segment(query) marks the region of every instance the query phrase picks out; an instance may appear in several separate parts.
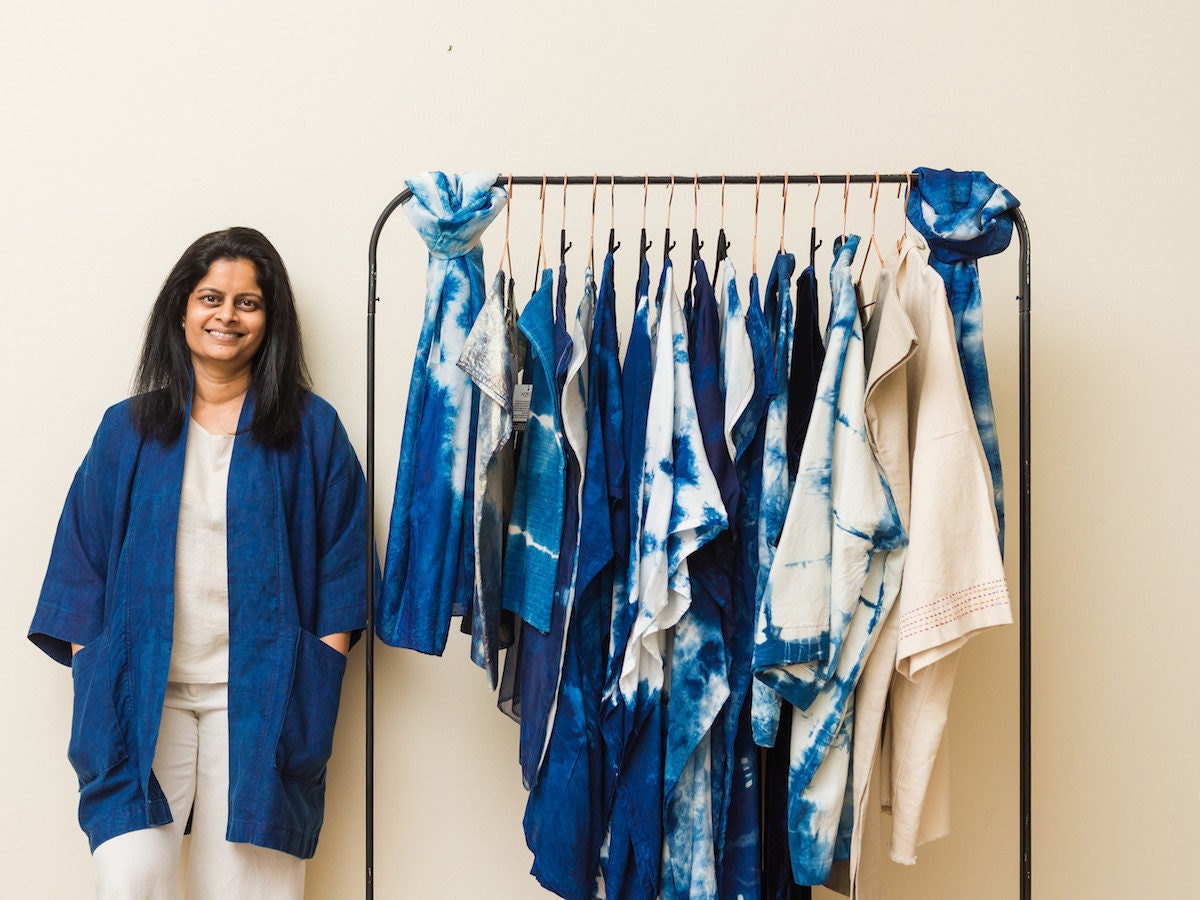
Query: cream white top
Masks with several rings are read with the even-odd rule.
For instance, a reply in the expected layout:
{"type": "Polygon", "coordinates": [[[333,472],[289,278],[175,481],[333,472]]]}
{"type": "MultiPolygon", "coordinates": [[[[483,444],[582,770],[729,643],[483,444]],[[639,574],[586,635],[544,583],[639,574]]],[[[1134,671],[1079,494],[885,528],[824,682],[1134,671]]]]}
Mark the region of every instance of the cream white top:
{"type": "Polygon", "coordinates": [[[226,525],[226,491],[234,434],[210,434],[192,419],[187,434],[175,557],[175,607],[172,651],[168,681],[192,683],[219,683],[228,681],[228,591],[226,525]]]}

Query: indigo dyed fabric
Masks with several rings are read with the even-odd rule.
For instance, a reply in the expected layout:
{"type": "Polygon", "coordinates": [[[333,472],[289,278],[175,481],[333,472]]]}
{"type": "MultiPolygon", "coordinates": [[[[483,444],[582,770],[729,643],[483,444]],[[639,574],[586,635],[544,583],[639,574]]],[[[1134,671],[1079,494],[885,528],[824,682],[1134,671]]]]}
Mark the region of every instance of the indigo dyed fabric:
{"type": "Polygon", "coordinates": [[[464,345],[458,364],[479,390],[474,468],[474,555],[475,577],[471,616],[471,656],[473,661],[488,672],[490,684],[495,690],[498,673],[498,653],[501,645],[500,614],[502,599],[502,561],[514,481],[512,435],[513,362],[506,297],[506,276],[500,271],[495,277],[484,304],[464,345]]]}
{"type": "MultiPolygon", "coordinates": [[[[248,430],[256,406],[253,383],[242,406],[228,474],[227,521],[230,638],[228,691],[229,751],[228,839],[308,858],[314,854],[323,819],[326,763],[331,752],[346,657],[318,639],[329,634],[361,631],[366,625],[366,584],[362,540],[366,525],[366,483],[348,438],[332,406],[312,393],[305,397],[297,436],[288,448],[274,451],[256,442],[248,430]]],[[[116,835],[172,822],[170,806],[151,768],[168,681],[174,602],[174,560],[189,415],[179,436],[169,444],[139,436],[128,399],[106,412],[68,493],[28,637],[36,646],[73,671],[74,709],[67,754],[79,778],[79,820],[92,850],[116,835]],[[85,645],[72,658],[71,643],[85,645]]]]}
{"type": "MultiPolygon", "coordinates": [[[[608,630],[615,577],[626,560],[628,520],[624,502],[626,487],[622,425],[621,384],[613,280],[613,256],[608,254],[592,318],[587,359],[587,448],[580,521],[581,540],[576,578],[576,595],[567,638],[558,705],[546,761],[528,802],[525,819],[527,841],[535,856],[533,873],[544,887],[565,898],[587,898],[595,891],[605,824],[603,743],[600,730],[601,698],[604,686],[608,630]]],[[[585,299],[580,308],[580,321],[591,307],[585,286],[585,299]]]]}
{"type": "Polygon", "coordinates": [[[386,557],[382,594],[376,616],[377,633],[385,643],[439,655],[444,650],[451,615],[471,609],[474,591],[474,514],[469,500],[475,489],[472,421],[478,392],[457,362],[484,299],[481,235],[507,201],[503,189],[493,187],[496,173],[471,173],[461,176],[427,172],[406,182],[414,195],[402,208],[429,248],[425,313],[410,384],[386,557]]]}
{"type": "Polygon", "coordinates": [[[639,820],[636,785],[617,777],[623,771],[636,771],[645,759],[661,768],[661,719],[654,705],[647,715],[650,724],[636,722],[636,704],[626,703],[618,685],[637,611],[637,593],[629,589],[638,572],[646,431],[653,369],[652,334],[657,318],[657,304],[649,297],[649,272],[646,260],[641,261],[636,291],[638,299],[621,376],[623,441],[627,480],[627,566],[623,577],[618,573],[613,600],[601,724],[604,747],[604,772],[606,835],[601,864],[606,897],[656,896],[661,836],[661,811],[647,820],[639,820]],[[646,727],[647,740],[635,741],[641,727],[646,727]]]}
{"type": "Polygon", "coordinates": [[[982,302],[976,260],[1004,251],[1011,241],[1013,222],[1011,213],[1020,203],[1013,195],[980,172],[957,172],[949,169],[935,170],[921,167],[914,171],[920,176],[909,196],[906,216],[928,242],[931,265],[943,279],[955,327],[959,354],[976,424],[988,461],[993,485],[1001,550],[1004,542],[1004,516],[1001,462],[983,340],[982,302]]]}
{"type": "MultiPolygon", "coordinates": [[[[813,266],[803,270],[797,280],[795,299],[795,326],[788,386],[787,429],[787,452],[790,477],[794,482],[799,466],[799,460],[813,410],[817,385],[825,354],[818,316],[818,300],[816,278],[813,266]]],[[[800,887],[795,884],[790,859],[787,819],[788,794],[787,788],[791,763],[791,707],[785,707],[781,714],[775,744],[763,754],[761,775],[764,785],[764,869],[762,874],[764,895],[783,900],[802,896],[800,887]]]]}
{"type": "Polygon", "coordinates": [[[719,266],[717,280],[719,304],[723,311],[722,368],[726,393],[725,429],[727,446],[733,446],[734,469],[738,485],[735,508],[731,516],[734,556],[729,614],[725,618],[730,696],[714,727],[723,734],[724,754],[713,751],[721,771],[713,774],[721,778],[714,786],[714,838],[717,845],[718,876],[722,896],[758,898],[760,861],[758,749],[753,740],[750,695],[753,680],[751,670],[758,562],[757,535],[762,470],[763,426],[768,405],[776,390],[772,346],[760,303],[757,275],[751,276],[748,294],[743,297],[737,289],[735,269],[728,257],[719,266]]]}
{"type": "MultiPolygon", "coordinates": [[[[573,360],[573,344],[565,324],[565,270],[561,267],[555,304],[538,304],[527,331],[524,320],[538,296],[529,301],[520,323],[536,359],[542,360],[541,346],[553,353],[542,371],[535,372],[526,440],[522,453],[525,507],[521,529],[517,530],[516,505],[509,533],[509,557],[516,556],[527,565],[524,573],[512,565],[505,572],[505,605],[515,598],[520,602],[511,608],[524,620],[517,674],[520,711],[520,758],[524,783],[528,790],[535,784],[546,751],[557,698],[563,650],[573,594],[571,577],[563,573],[573,571],[577,538],[579,468],[573,449],[567,446],[561,400],[573,360]],[[548,622],[544,630],[522,612],[522,608],[539,609],[543,598],[534,592],[545,587],[548,581],[548,622]],[[532,563],[539,578],[529,577],[532,563]],[[521,575],[527,576],[522,594],[521,575]]],[[[518,498],[523,484],[518,480],[518,498]]]]}
{"type": "Polygon", "coordinates": [[[528,342],[527,378],[532,386],[530,411],[522,442],[505,558],[503,606],[543,633],[549,630],[557,573],[565,495],[565,454],[561,427],[560,396],[556,381],[553,282],[551,270],[545,269],[538,288],[522,312],[517,326],[528,342]]]}
{"type": "Polygon", "coordinates": [[[799,884],[822,884],[828,876],[847,799],[854,690],[863,666],[897,593],[906,539],[891,493],[876,464],[867,438],[864,417],[866,369],[851,264],[859,240],[854,236],[836,242],[831,284],[833,309],[827,352],[796,482],[761,611],[754,658],[755,675],[793,704],[788,812],[793,874],[799,884]]]}
{"type": "MultiPolygon", "coordinates": [[[[671,653],[670,691],[667,706],[667,738],[664,768],[664,859],[661,893],[664,898],[719,897],[714,836],[715,805],[712,729],[729,696],[728,663],[722,616],[730,604],[733,557],[732,534],[726,527],[687,559],[692,602],[675,627],[671,653]]],[[[720,319],[713,289],[702,260],[694,264],[690,301],[689,359],[697,422],[707,465],[712,471],[723,507],[735,500],[737,485],[724,434],[724,407],[720,387],[720,319]]],[[[717,755],[724,766],[723,732],[717,732],[717,755]]]]}
{"type": "MultiPolygon", "coordinates": [[[[794,328],[794,314],[791,296],[791,281],[795,266],[794,255],[780,251],[777,255],[768,279],[764,302],[764,316],[772,341],[776,383],[779,389],[768,406],[763,435],[763,450],[757,548],[759,559],[756,588],[756,608],[760,609],[791,493],[788,454],[788,392],[794,328]]],[[[780,712],[780,696],[762,684],[755,684],[753,698],[753,716],[755,740],[760,746],[771,747],[774,743],[780,712]]]]}

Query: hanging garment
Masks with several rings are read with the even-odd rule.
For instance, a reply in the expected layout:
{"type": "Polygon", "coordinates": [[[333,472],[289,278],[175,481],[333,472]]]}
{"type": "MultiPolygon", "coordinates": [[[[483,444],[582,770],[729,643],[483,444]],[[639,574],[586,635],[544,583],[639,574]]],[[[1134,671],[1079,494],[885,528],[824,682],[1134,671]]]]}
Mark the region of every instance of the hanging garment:
{"type": "MultiPolygon", "coordinates": [[[[764,302],[764,315],[774,348],[775,382],[779,389],[769,404],[763,435],[763,452],[757,547],[759,559],[756,588],[756,608],[761,609],[768,578],[791,495],[788,458],[788,400],[794,326],[794,314],[791,296],[791,280],[795,267],[794,255],[780,251],[777,255],[768,279],[764,302]]],[[[780,697],[765,684],[758,681],[753,688],[753,717],[755,742],[768,748],[774,744],[780,712],[780,697]]]]}
{"type": "Polygon", "coordinates": [[[730,615],[726,617],[730,696],[715,728],[724,733],[725,759],[723,781],[716,786],[714,837],[718,847],[718,869],[722,896],[753,898],[759,897],[760,831],[758,748],[753,739],[750,693],[752,688],[751,657],[756,617],[755,600],[758,567],[757,530],[762,473],[763,427],[768,406],[776,390],[772,345],[760,302],[757,274],[751,276],[748,294],[744,299],[737,290],[734,266],[727,257],[720,265],[717,281],[723,316],[722,369],[726,391],[726,442],[734,447],[734,467],[738,482],[737,504],[733,514],[734,566],[730,615]],[[741,409],[737,418],[730,415],[731,407],[741,409]]]}
{"type": "Polygon", "coordinates": [[[468,173],[462,176],[428,172],[407,181],[413,197],[401,207],[429,248],[425,313],[410,384],[380,601],[376,614],[376,632],[385,643],[440,655],[444,649],[452,614],[462,614],[472,606],[474,590],[474,514],[468,499],[475,488],[472,421],[477,393],[466,373],[457,366],[465,341],[484,300],[481,234],[507,202],[504,190],[494,187],[495,173],[468,173]]]}
{"type": "Polygon", "coordinates": [[[927,264],[927,243],[918,235],[905,238],[897,261],[887,268],[877,288],[875,311],[868,328],[875,338],[866,405],[869,433],[909,537],[901,591],[859,685],[853,767],[856,828],[850,855],[852,896],[879,897],[877,854],[863,842],[879,843],[878,810],[869,808],[868,793],[886,703],[889,736],[883,788],[892,812],[891,856],[895,861],[913,864],[918,844],[945,834],[949,827],[948,786],[934,773],[946,772],[943,735],[959,649],[980,630],[1012,621],[998,542],[989,465],[974,424],[971,402],[959,364],[952,318],[939,274],[927,264]]]}
{"type": "Polygon", "coordinates": [[[961,362],[977,428],[988,460],[992,479],[1001,551],[1004,543],[1004,515],[1001,464],[983,340],[983,312],[976,259],[1002,252],[1010,243],[1013,225],[1012,212],[1020,203],[1013,195],[981,173],[921,168],[914,170],[919,177],[908,198],[907,218],[928,241],[931,265],[943,279],[953,319],[961,362]]]}
{"type": "Polygon", "coordinates": [[[512,429],[513,358],[506,297],[512,298],[504,272],[497,274],[457,362],[479,390],[474,468],[474,553],[475,579],[471,612],[471,659],[488,672],[491,688],[497,687],[498,653],[502,645],[500,621],[503,581],[503,553],[514,483],[512,429]]]}
{"type": "MultiPolygon", "coordinates": [[[[603,744],[600,731],[600,706],[605,670],[606,642],[615,572],[627,553],[627,513],[624,508],[625,476],[623,459],[619,361],[613,280],[613,256],[608,254],[592,319],[588,354],[587,403],[588,440],[579,531],[588,538],[580,542],[575,601],[568,632],[558,704],[546,759],[536,784],[531,791],[525,814],[526,839],[535,857],[532,873],[543,886],[564,898],[587,898],[594,893],[604,830],[603,744]]],[[[580,320],[592,307],[585,288],[585,299],[580,309],[580,320]]],[[[591,284],[590,270],[584,280],[591,284]]]]}
{"type": "MultiPolygon", "coordinates": [[[[530,790],[536,782],[547,748],[556,707],[563,654],[573,598],[574,572],[578,535],[580,469],[576,446],[583,428],[583,405],[577,401],[578,386],[574,383],[586,354],[586,341],[573,339],[565,324],[566,265],[560,267],[550,339],[554,352],[551,414],[539,424],[556,428],[553,440],[561,465],[557,479],[548,479],[548,486],[527,485],[527,496],[545,504],[545,510],[562,509],[553,530],[560,536],[555,544],[555,560],[548,627],[544,631],[526,619],[522,628],[520,653],[516,664],[520,709],[520,758],[525,786],[530,790]]],[[[532,503],[527,510],[525,552],[529,555],[528,529],[541,527],[533,521],[538,509],[532,503]]],[[[536,407],[541,410],[546,404],[537,402],[538,382],[534,381],[530,423],[536,407]]],[[[526,473],[529,478],[541,478],[550,474],[532,467],[526,473]]],[[[510,540],[521,540],[510,528],[510,540]]]]}
{"type": "MultiPolygon", "coordinates": [[[[581,460],[586,458],[587,446],[586,419],[587,387],[584,366],[591,337],[594,308],[594,284],[590,267],[585,273],[583,298],[578,308],[574,331],[570,336],[570,353],[562,380],[561,404],[567,460],[563,537],[560,552],[551,630],[546,636],[527,630],[521,675],[530,689],[521,692],[530,704],[522,710],[522,735],[531,734],[543,741],[542,755],[528,782],[530,793],[524,820],[527,843],[534,855],[533,875],[550,889],[575,887],[569,883],[558,885],[563,876],[560,852],[571,850],[571,844],[555,826],[572,823],[555,820],[568,811],[559,794],[571,775],[577,756],[575,730],[583,724],[578,706],[571,704],[579,688],[577,679],[566,680],[565,663],[573,621],[580,517],[581,460]],[[560,698],[568,701],[566,721],[559,723],[560,698]]],[[[565,308],[565,267],[560,270],[559,295],[565,308]]],[[[561,308],[556,329],[565,332],[565,310],[561,308]]]]}
{"type": "MultiPolygon", "coordinates": [[[[797,280],[795,300],[795,329],[788,386],[787,429],[787,450],[789,475],[794,483],[804,440],[813,411],[818,382],[825,355],[819,320],[816,276],[813,266],[804,269],[797,280]]],[[[786,705],[780,715],[779,730],[773,747],[763,751],[761,776],[763,783],[763,892],[765,896],[785,900],[803,897],[801,888],[795,884],[790,863],[789,834],[787,825],[788,783],[791,764],[791,707],[786,705]]]]}
{"type": "Polygon", "coordinates": [[[630,590],[638,605],[618,685],[623,702],[634,709],[634,735],[618,777],[618,788],[634,800],[634,814],[646,837],[654,836],[653,844],[634,847],[640,878],[635,896],[655,897],[658,892],[658,864],[662,849],[663,759],[663,696],[668,632],[689,609],[692,597],[687,559],[727,525],[719,489],[705,458],[692,389],[682,306],[674,289],[672,265],[667,260],[659,286],[660,307],[642,473],[642,510],[636,584],[631,579],[630,590]]]}
{"type": "MultiPolygon", "coordinates": [[[[667,706],[667,734],[664,770],[664,849],[661,893],[663,898],[719,897],[714,838],[714,805],[713,727],[729,696],[727,655],[723,618],[730,604],[733,557],[732,534],[726,527],[687,559],[692,602],[677,624],[670,647],[670,688],[667,706]]],[[[705,459],[714,476],[722,505],[727,511],[738,489],[724,434],[724,411],[720,388],[720,320],[715,297],[703,260],[693,265],[693,291],[689,294],[692,328],[688,331],[690,369],[698,429],[702,440],[705,459]]],[[[716,755],[724,762],[720,746],[716,755]]],[[[718,745],[724,736],[717,731],[718,745]]]]}
{"type": "MultiPolygon", "coordinates": [[[[623,442],[627,471],[628,563],[624,577],[618,577],[613,600],[601,725],[604,748],[604,771],[606,834],[601,864],[606,897],[638,896],[657,889],[659,845],[654,842],[661,839],[661,816],[644,820],[637,817],[638,799],[628,780],[622,782],[617,776],[628,767],[636,770],[639,761],[628,762],[638,732],[635,705],[626,703],[620,691],[619,680],[637,611],[637,592],[629,588],[637,579],[639,556],[646,430],[653,370],[652,334],[657,324],[657,304],[649,297],[649,268],[643,254],[636,289],[638,299],[622,372],[623,442]]],[[[649,739],[640,743],[639,756],[654,756],[649,739]]]]}
{"type": "Polygon", "coordinates": [[[905,538],[890,492],[871,454],[864,425],[865,371],[855,289],[850,266],[859,240],[854,235],[835,243],[835,260],[831,275],[832,313],[826,356],[797,480],[762,606],[754,655],[755,675],[793,704],[788,823],[794,879],[800,884],[822,884],[829,874],[848,784],[854,688],[881,624],[897,593],[905,538]]]}

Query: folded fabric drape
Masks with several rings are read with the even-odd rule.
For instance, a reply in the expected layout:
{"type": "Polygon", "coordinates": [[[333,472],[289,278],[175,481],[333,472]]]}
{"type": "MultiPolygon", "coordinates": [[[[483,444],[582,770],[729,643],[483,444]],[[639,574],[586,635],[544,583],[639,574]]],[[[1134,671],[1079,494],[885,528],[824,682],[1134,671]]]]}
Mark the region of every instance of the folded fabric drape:
{"type": "Polygon", "coordinates": [[[981,171],[936,170],[922,167],[914,170],[920,177],[910,192],[906,217],[926,239],[930,253],[929,263],[943,278],[954,323],[960,357],[978,431],[987,457],[992,479],[1001,550],[1004,544],[1004,501],[999,446],[983,341],[983,314],[977,259],[1002,252],[1010,244],[1013,226],[1012,212],[1020,201],[981,171]]]}
{"type": "Polygon", "coordinates": [[[406,181],[413,197],[401,207],[429,249],[425,310],[409,390],[381,594],[375,620],[377,634],[385,643],[440,655],[444,648],[452,614],[464,614],[472,605],[475,585],[473,515],[469,498],[474,492],[474,435],[472,424],[478,390],[457,363],[468,335],[484,301],[481,235],[508,200],[503,190],[493,186],[497,174],[481,171],[458,176],[433,171],[406,181]],[[414,514],[420,518],[420,528],[412,527],[414,514]]]}

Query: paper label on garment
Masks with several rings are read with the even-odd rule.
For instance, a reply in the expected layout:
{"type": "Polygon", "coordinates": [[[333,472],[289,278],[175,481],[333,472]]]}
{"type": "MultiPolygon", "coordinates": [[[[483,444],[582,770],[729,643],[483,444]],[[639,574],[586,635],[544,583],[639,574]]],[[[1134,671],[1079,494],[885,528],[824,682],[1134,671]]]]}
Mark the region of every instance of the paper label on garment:
{"type": "Polygon", "coordinates": [[[519,383],[514,386],[512,401],[513,405],[513,428],[518,431],[524,431],[530,414],[530,407],[533,385],[528,383],[519,383]]]}

